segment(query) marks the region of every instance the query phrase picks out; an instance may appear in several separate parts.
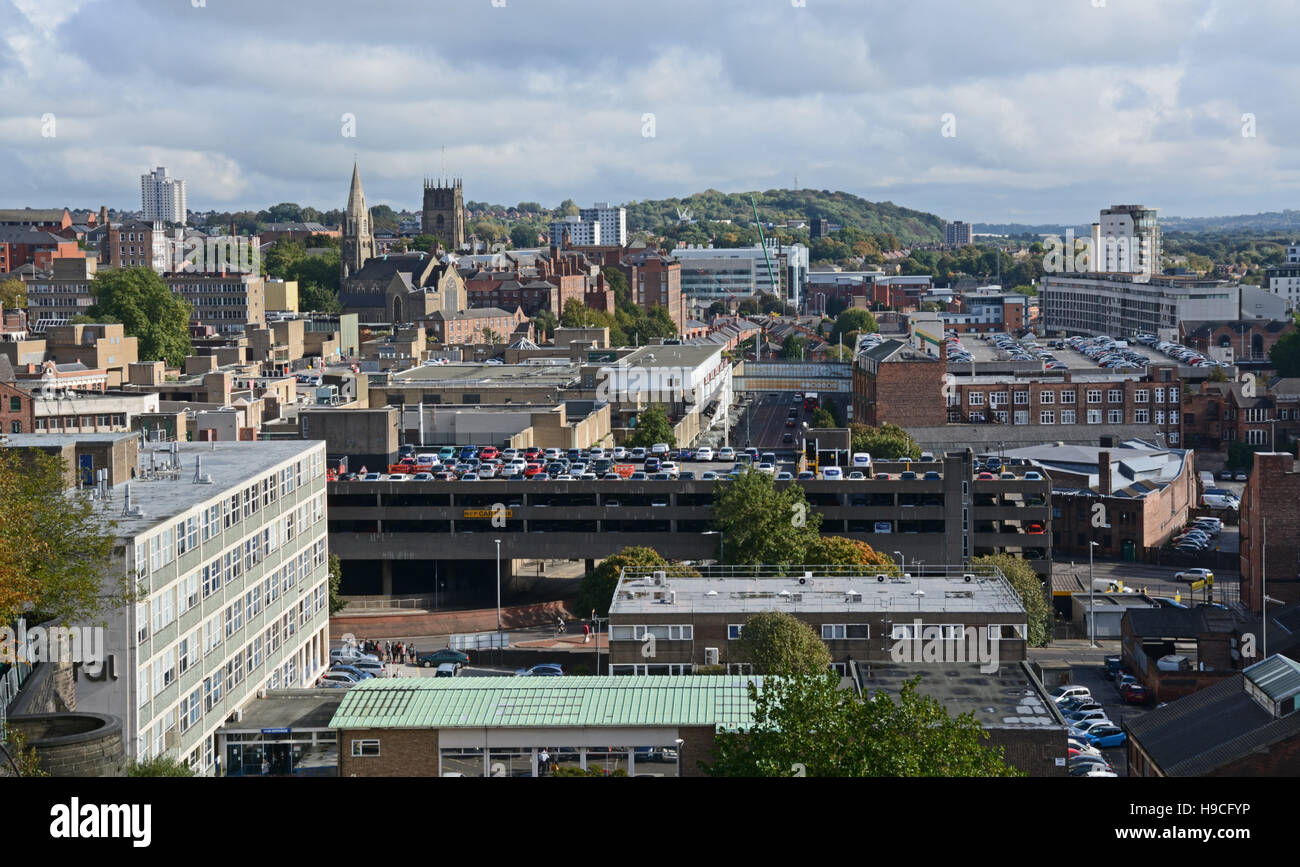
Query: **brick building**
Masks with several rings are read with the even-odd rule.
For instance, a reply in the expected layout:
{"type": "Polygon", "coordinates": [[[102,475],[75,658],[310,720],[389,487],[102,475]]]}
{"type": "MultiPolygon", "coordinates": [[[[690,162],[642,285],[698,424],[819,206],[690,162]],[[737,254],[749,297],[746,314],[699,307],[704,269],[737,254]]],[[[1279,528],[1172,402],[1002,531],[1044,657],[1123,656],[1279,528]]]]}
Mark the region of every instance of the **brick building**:
{"type": "Polygon", "coordinates": [[[161,222],[131,221],[116,225],[110,225],[106,239],[101,248],[100,263],[112,268],[133,267],[147,267],[162,275],[169,267],[168,245],[165,228],[161,222]]]}
{"type": "Polygon", "coordinates": [[[0,356],[0,435],[28,433],[34,432],[34,419],[33,400],[30,393],[14,386],[14,373],[7,356],[0,356]]]}
{"type": "Polygon", "coordinates": [[[939,358],[912,348],[902,340],[889,339],[856,355],[853,363],[852,392],[853,421],[873,426],[889,423],[904,427],[943,425],[947,417],[944,395],[946,367],[942,350],[939,358]]]}
{"type": "Polygon", "coordinates": [[[1253,611],[1259,611],[1266,581],[1268,597],[1287,603],[1300,602],[1300,468],[1294,454],[1283,452],[1259,452],[1254,455],[1254,466],[1241,498],[1240,515],[1240,600],[1253,611]]]}
{"type": "Polygon", "coordinates": [[[1269,364],[1269,353],[1278,340],[1296,329],[1295,323],[1289,320],[1252,319],[1233,321],[1183,321],[1178,324],[1179,342],[1188,347],[1217,360],[1231,360],[1237,363],[1261,362],[1269,364]],[[1225,357],[1220,357],[1224,352],[1231,353],[1225,357]]]}
{"type": "Polygon", "coordinates": [[[9,227],[30,228],[42,231],[55,232],[70,227],[73,223],[72,214],[65,208],[43,209],[22,208],[24,209],[0,209],[0,227],[9,227]]]}
{"type": "Polygon", "coordinates": [[[1183,420],[1186,445],[1192,448],[1223,450],[1236,441],[1271,449],[1286,449],[1300,437],[1300,379],[1277,380],[1265,389],[1251,383],[1202,381],[1199,390],[1187,395],[1183,420]]]}
{"type": "Polygon", "coordinates": [[[518,326],[528,320],[521,309],[515,308],[513,313],[497,308],[478,308],[452,314],[436,312],[422,322],[431,337],[444,345],[463,344],[506,343],[518,326]],[[485,338],[484,329],[491,331],[491,339],[485,338]]]}
{"type": "Polygon", "coordinates": [[[66,258],[85,258],[85,252],[80,249],[76,241],[63,238],[55,234],[32,227],[12,226],[0,226],[0,275],[15,271],[26,265],[32,265],[37,269],[48,269],[55,260],[66,258]]]}

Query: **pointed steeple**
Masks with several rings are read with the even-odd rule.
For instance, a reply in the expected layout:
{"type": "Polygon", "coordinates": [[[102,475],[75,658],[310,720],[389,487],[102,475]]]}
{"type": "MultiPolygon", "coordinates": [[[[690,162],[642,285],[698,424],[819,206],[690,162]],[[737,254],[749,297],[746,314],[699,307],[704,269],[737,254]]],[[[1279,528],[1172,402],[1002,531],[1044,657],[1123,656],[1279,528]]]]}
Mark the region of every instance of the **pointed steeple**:
{"type": "Polygon", "coordinates": [[[352,215],[366,212],[365,200],[357,164],[354,160],[354,169],[352,177],[347,207],[347,212],[352,215]]]}

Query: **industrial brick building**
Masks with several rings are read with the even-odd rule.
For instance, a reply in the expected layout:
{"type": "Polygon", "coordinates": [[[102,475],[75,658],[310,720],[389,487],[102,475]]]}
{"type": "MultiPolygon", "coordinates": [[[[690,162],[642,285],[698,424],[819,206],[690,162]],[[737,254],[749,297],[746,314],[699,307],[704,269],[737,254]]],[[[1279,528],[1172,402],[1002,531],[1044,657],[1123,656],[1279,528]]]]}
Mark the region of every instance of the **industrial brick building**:
{"type": "Polygon", "coordinates": [[[1266,580],[1268,597],[1288,604],[1300,600],[1300,465],[1293,454],[1282,452],[1254,454],[1254,465],[1241,499],[1240,514],[1240,584],[1241,600],[1251,611],[1260,611],[1266,580]]]}

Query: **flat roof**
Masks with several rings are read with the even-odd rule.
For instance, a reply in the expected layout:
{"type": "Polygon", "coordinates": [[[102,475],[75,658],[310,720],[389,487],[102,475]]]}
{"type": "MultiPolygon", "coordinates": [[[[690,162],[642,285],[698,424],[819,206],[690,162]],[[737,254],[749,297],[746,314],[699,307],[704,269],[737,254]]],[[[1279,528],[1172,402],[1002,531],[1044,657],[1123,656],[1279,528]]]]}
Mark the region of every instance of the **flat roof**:
{"type": "Polygon", "coordinates": [[[172,443],[150,443],[140,450],[137,477],[110,488],[110,498],[98,500],[100,512],[114,519],[118,537],[131,538],[202,503],[218,497],[231,490],[245,488],[253,477],[269,471],[280,464],[303,457],[312,448],[325,445],[323,440],[279,440],[271,441],[199,442],[176,443],[180,457],[180,469],[165,470],[170,458],[169,449],[172,443]],[[203,474],[212,478],[212,484],[198,484],[194,482],[196,463],[201,456],[203,474]],[[141,516],[124,514],[128,484],[133,506],[141,506],[141,516]],[[151,463],[162,472],[150,471],[151,463]]]}
{"type": "Polygon", "coordinates": [[[225,724],[218,730],[224,732],[260,731],[264,728],[287,728],[292,730],[315,729],[326,729],[344,697],[344,690],[333,689],[305,689],[271,690],[244,706],[241,722],[225,724]]]}
{"type": "Polygon", "coordinates": [[[701,578],[666,575],[660,583],[654,576],[654,570],[623,570],[610,609],[610,615],[659,615],[675,613],[756,613],[773,610],[809,613],[942,612],[1024,613],[1024,608],[1005,578],[995,569],[963,572],[961,567],[925,567],[934,576],[876,579],[880,571],[871,567],[794,567],[789,576],[717,574],[718,570],[703,569],[701,578]],[[975,579],[967,583],[964,574],[973,574],[975,579]],[[807,577],[794,577],[806,570],[807,577]]]}
{"type": "Polygon", "coordinates": [[[687,344],[677,345],[652,345],[642,347],[615,362],[605,365],[611,367],[670,367],[698,367],[721,353],[721,346],[716,344],[687,344]]]}
{"type": "Polygon", "coordinates": [[[330,723],[330,728],[458,728],[712,726],[728,729],[752,725],[752,708],[747,687],[752,679],[761,689],[764,678],[732,675],[693,676],[580,676],[536,677],[371,678],[349,689],[330,723]]]}
{"type": "Polygon", "coordinates": [[[456,363],[418,366],[393,374],[392,381],[393,386],[426,384],[491,386],[532,385],[548,385],[563,386],[575,382],[579,375],[579,364],[566,362],[559,364],[514,364],[456,363]]]}
{"type": "Polygon", "coordinates": [[[918,675],[922,677],[917,691],[922,695],[934,698],[954,717],[970,712],[983,728],[1046,729],[1065,729],[1065,724],[1022,662],[1006,663],[990,674],[981,672],[979,663],[891,663],[858,665],[857,682],[866,699],[881,691],[897,702],[905,682],[918,675]]]}

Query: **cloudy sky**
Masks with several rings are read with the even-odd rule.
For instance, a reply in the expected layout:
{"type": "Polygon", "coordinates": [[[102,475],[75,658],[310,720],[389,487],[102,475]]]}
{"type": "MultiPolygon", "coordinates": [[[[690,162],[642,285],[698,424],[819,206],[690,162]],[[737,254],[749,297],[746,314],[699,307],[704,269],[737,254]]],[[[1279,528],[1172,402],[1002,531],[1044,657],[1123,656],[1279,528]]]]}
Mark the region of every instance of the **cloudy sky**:
{"type": "Polygon", "coordinates": [[[354,154],[371,204],[418,208],[422,177],[446,170],[464,178],[466,199],[495,202],[624,201],[683,195],[709,188],[734,191],[798,186],[846,191],[968,221],[1082,223],[1111,203],[1145,203],[1166,215],[1211,216],[1300,207],[1300,124],[1294,95],[1300,91],[1294,0],[663,0],[652,3],[603,0],[0,0],[0,206],[139,207],[139,174],[161,164],[187,181],[191,210],[260,208],[285,200],[325,208],[344,206],[354,154]]]}

